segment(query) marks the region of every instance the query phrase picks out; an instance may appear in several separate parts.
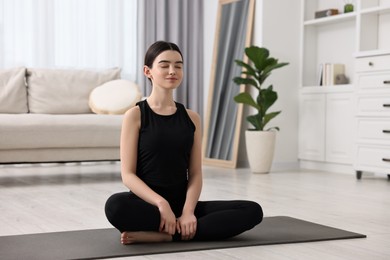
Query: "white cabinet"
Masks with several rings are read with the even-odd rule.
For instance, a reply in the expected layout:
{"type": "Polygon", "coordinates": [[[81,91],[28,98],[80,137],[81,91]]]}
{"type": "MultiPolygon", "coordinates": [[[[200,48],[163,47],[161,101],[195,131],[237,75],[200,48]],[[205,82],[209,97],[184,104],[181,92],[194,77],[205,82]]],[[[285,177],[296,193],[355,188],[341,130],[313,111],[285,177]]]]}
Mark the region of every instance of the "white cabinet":
{"type": "Polygon", "coordinates": [[[390,55],[374,56],[358,57],[356,60],[356,76],[357,86],[356,109],[357,130],[356,147],[356,151],[354,163],[354,168],[357,174],[357,178],[360,179],[363,171],[367,171],[390,174],[390,55]]]}
{"type": "Polygon", "coordinates": [[[323,161],[325,158],[325,94],[316,94],[308,93],[300,95],[299,106],[299,116],[300,114],[299,123],[299,153],[298,158],[303,159],[318,161],[323,161]]]}
{"type": "Polygon", "coordinates": [[[352,164],[353,139],[353,93],[351,87],[349,91],[325,93],[323,92],[312,93],[308,92],[300,94],[300,107],[299,111],[300,115],[299,126],[299,159],[304,160],[342,164],[352,164]]]}
{"type": "MultiPolygon", "coordinates": [[[[353,172],[357,155],[354,151],[356,137],[363,143],[363,139],[357,136],[362,135],[374,130],[369,129],[382,126],[371,119],[367,121],[361,120],[356,125],[355,114],[355,109],[359,109],[359,115],[374,113],[371,109],[377,109],[377,104],[385,102],[387,97],[383,92],[358,94],[356,87],[370,86],[374,82],[382,82],[388,80],[388,74],[383,70],[390,70],[390,62],[377,57],[390,53],[390,0],[353,0],[354,11],[349,13],[343,13],[343,7],[346,1],[334,0],[301,0],[302,5],[301,28],[301,53],[299,98],[300,102],[299,115],[299,157],[301,166],[308,161],[320,164],[310,168],[324,169],[327,164],[332,165],[332,170],[339,171],[338,164],[344,171],[353,172]],[[346,84],[326,86],[320,86],[319,75],[320,65],[326,63],[340,63],[345,65],[345,75],[349,80],[346,84]],[[359,57],[370,56],[376,67],[380,67],[383,72],[377,71],[373,74],[366,71],[372,69],[369,64],[354,61],[359,57]],[[338,9],[340,14],[321,18],[315,18],[315,12],[327,9],[338,9]],[[365,77],[360,77],[358,71],[366,70],[365,77]]],[[[371,137],[370,140],[379,140],[383,143],[383,137],[371,137]]],[[[376,117],[386,113],[382,111],[376,111],[376,117]]],[[[366,153],[372,153],[362,149],[360,156],[366,153]]],[[[358,150],[364,148],[360,145],[358,150]]],[[[383,167],[383,159],[380,163],[383,167]]]]}
{"type": "Polygon", "coordinates": [[[335,163],[348,164],[352,163],[354,137],[353,102],[353,92],[348,92],[346,93],[331,93],[327,94],[326,105],[326,146],[325,161],[335,163]]]}

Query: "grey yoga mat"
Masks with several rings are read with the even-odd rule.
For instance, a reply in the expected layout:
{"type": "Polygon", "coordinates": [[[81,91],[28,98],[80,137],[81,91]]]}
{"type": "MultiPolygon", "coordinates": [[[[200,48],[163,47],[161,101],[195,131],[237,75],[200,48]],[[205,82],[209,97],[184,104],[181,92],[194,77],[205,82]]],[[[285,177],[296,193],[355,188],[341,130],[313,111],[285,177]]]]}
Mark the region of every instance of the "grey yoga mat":
{"type": "Polygon", "coordinates": [[[257,226],[253,229],[231,239],[221,241],[201,242],[192,241],[186,242],[176,242],[143,244],[123,245],[120,242],[120,233],[115,229],[101,229],[72,231],[8,236],[0,236],[0,259],[4,260],[9,259],[37,259],[41,260],[50,259],[96,259],[120,257],[141,255],[156,254],[203,250],[276,244],[308,242],[328,240],[359,238],[364,238],[364,235],[285,216],[277,216],[273,217],[266,217],[261,224],[257,226]]]}

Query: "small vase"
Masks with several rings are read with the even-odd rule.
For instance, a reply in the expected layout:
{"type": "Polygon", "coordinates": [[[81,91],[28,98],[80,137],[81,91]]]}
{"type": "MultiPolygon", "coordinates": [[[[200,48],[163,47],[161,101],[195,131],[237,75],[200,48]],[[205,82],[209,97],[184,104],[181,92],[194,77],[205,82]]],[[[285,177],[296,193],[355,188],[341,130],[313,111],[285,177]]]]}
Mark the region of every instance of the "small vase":
{"type": "Polygon", "coordinates": [[[354,7],[353,4],[345,4],[344,7],[344,13],[354,12],[352,11],[354,11],[354,7]]]}

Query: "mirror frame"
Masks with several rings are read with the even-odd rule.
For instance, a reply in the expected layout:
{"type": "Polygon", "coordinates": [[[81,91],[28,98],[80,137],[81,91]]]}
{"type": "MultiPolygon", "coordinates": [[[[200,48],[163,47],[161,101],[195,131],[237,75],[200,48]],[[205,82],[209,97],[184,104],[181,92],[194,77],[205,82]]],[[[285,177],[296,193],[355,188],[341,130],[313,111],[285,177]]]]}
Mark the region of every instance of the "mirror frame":
{"type": "MultiPolygon", "coordinates": [[[[208,144],[210,121],[212,112],[212,105],[214,98],[214,84],[216,77],[216,71],[218,51],[218,45],[221,28],[221,18],[223,5],[229,4],[235,2],[242,1],[240,0],[219,0],[218,6],[216,27],[212,63],[210,77],[210,81],[208,99],[202,147],[202,157],[204,165],[215,166],[230,168],[236,168],[237,166],[239,144],[243,112],[243,104],[237,104],[237,114],[233,139],[232,150],[232,156],[231,160],[227,160],[215,158],[206,157],[206,151],[208,144]]],[[[245,46],[246,47],[250,46],[252,39],[252,34],[254,18],[254,8],[255,0],[249,0],[246,25],[245,46]]],[[[246,85],[240,85],[240,92],[246,92],[246,85]]],[[[243,51],[243,57],[240,59],[248,63],[248,58],[244,54],[244,49],[243,51]]],[[[231,102],[235,102],[232,98],[231,102]]]]}

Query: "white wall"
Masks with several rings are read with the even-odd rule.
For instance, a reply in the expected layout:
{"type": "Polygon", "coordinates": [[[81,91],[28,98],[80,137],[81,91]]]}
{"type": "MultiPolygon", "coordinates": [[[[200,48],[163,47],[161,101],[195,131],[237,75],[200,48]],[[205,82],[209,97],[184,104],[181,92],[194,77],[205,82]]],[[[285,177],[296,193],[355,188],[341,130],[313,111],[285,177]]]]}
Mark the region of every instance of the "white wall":
{"type": "Polygon", "coordinates": [[[203,23],[204,35],[204,69],[203,73],[204,77],[204,111],[206,112],[207,107],[209,90],[210,82],[210,74],[212,58],[213,58],[214,39],[216,24],[218,5],[218,0],[205,0],[203,6],[204,4],[204,19],[203,23]]]}
{"type": "MultiPolygon", "coordinates": [[[[284,62],[289,62],[290,65],[277,70],[267,79],[266,83],[273,84],[275,90],[278,92],[279,98],[275,105],[271,109],[274,111],[280,110],[283,112],[270,123],[273,126],[279,126],[281,130],[277,136],[273,169],[274,170],[298,167],[298,161],[297,157],[298,149],[298,89],[299,67],[300,12],[300,1],[272,0],[256,0],[255,7],[255,16],[253,38],[253,45],[262,46],[268,48],[273,56],[284,62]]],[[[205,65],[204,69],[205,107],[207,104],[210,80],[211,61],[212,57],[218,0],[208,0],[204,2],[204,47],[205,55],[204,57],[205,65]]],[[[247,160],[246,157],[244,139],[244,133],[242,132],[239,154],[239,163],[244,165],[247,160]]],[[[248,124],[244,121],[243,130],[248,124]]]]}

